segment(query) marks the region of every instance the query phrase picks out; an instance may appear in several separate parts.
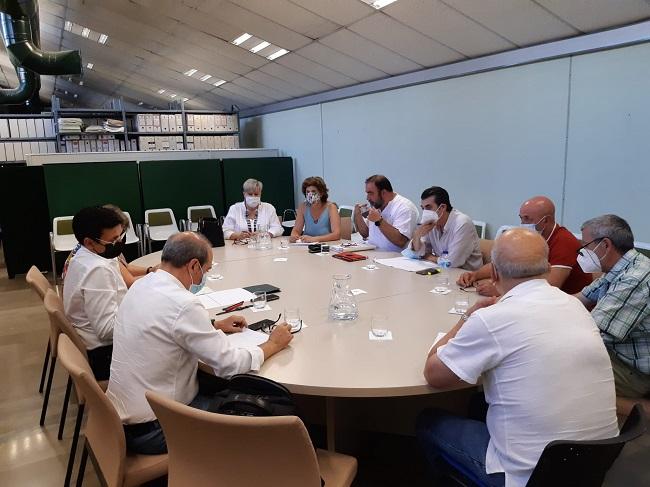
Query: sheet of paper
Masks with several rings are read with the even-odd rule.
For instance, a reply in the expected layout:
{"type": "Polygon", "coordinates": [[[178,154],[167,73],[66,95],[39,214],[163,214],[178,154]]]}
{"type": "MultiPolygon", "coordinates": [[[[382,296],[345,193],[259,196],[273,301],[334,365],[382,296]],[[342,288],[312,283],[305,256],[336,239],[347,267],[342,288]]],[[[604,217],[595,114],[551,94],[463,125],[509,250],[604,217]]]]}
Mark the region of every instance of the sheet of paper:
{"type": "Polygon", "coordinates": [[[200,301],[206,309],[222,308],[241,302],[247,303],[256,296],[252,293],[242,288],[231,289],[213,292],[199,296],[200,301]]]}
{"type": "Polygon", "coordinates": [[[397,257],[395,258],[375,259],[375,262],[391,267],[411,272],[415,272],[417,271],[434,267],[437,267],[437,265],[431,262],[412,259],[404,257],[397,257]]]}
{"type": "Polygon", "coordinates": [[[199,296],[211,293],[215,291],[208,286],[206,284],[197,294],[197,296],[199,296]]]}
{"type": "Polygon", "coordinates": [[[282,257],[278,257],[280,258],[274,258],[273,261],[276,262],[284,262],[288,261],[288,258],[282,257]]]}
{"type": "Polygon", "coordinates": [[[393,338],[392,333],[393,332],[389,331],[382,337],[378,337],[373,334],[372,331],[369,331],[369,340],[374,341],[391,341],[393,338]]]}
{"type": "Polygon", "coordinates": [[[241,332],[229,334],[228,339],[231,345],[237,348],[251,348],[266,342],[268,339],[268,335],[264,333],[246,328],[241,332]]]}

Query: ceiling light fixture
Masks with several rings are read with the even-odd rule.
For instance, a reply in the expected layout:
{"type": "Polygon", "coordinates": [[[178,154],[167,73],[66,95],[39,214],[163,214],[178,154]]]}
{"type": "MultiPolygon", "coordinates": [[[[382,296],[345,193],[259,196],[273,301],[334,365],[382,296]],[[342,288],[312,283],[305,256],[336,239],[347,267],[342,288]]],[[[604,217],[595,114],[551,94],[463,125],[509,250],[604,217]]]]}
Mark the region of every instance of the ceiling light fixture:
{"type": "Polygon", "coordinates": [[[268,56],[266,58],[272,61],[288,53],[289,51],[285,49],[279,49],[279,50],[275,52],[268,56]]]}
{"type": "Polygon", "coordinates": [[[388,5],[393,3],[398,0],[361,0],[365,3],[378,10],[388,5]]]}
{"type": "Polygon", "coordinates": [[[178,95],[175,94],[170,94],[170,98],[174,98],[178,95]]]}
{"type": "Polygon", "coordinates": [[[156,92],[159,94],[161,94],[165,93],[166,90],[164,89],[160,89],[156,92]]]}
{"type": "Polygon", "coordinates": [[[86,65],[87,69],[88,69],[92,70],[94,66],[94,63],[89,63],[91,62],[87,63],[87,67],[86,65]]]}
{"type": "Polygon", "coordinates": [[[219,80],[215,82],[212,84],[216,87],[218,87],[226,83],[226,81],[224,80],[219,80]]]}
{"type": "Polygon", "coordinates": [[[72,31],[73,23],[69,21],[66,20],[64,25],[64,29],[69,32],[71,32],[72,31]]]}
{"type": "Polygon", "coordinates": [[[68,20],[64,21],[64,30],[91,40],[93,40],[103,45],[107,43],[109,36],[105,34],[95,31],[89,28],[68,20]]]}
{"type": "Polygon", "coordinates": [[[256,53],[269,46],[271,44],[270,43],[266,41],[263,41],[261,42],[252,48],[251,47],[250,52],[255,53],[256,53]]]}
{"type": "Polygon", "coordinates": [[[189,98],[185,97],[181,99],[184,101],[182,102],[186,102],[190,99],[189,98]]]}
{"type": "Polygon", "coordinates": [[[197,71],[198,70],[193,68],[183,73],[187,76],[193,76],[197,71]]]}
{"type": "Polygon", "coordinates": [[[252,37],[252,35],[247,33],[244,33],[232,41],[230,42],[235,45],[239,45],[246,41],[252,37]]]}
{"type": "Polygon", "coordinates": [[[138,101],[138,106],[142,106],[143,104],[143,103],[141,100],[139,103],[138,101]]]}
{"type": "Polygon", "coordinates": [[[90,29],[86,27],[84,27],[81,32],[82,37],[88,38],[90,34],[90,29]]]}
{"type": "Polygon", "coordinates": [[[84,81],[82,80],[80,81],[79,82],[79,86],[83,86],[84,85],[84,81]]]}
{"type": "Polygon", "coordinates": [[[105,34],[100,34],[98,42],[101,44],[106,44],[107,40],[108,40],[108,36],[105,34]]]}
{"type": "Polygon", "coordinates": [[[212,79],[212,75],[207,74],[203,76],[199,79],[204,82],[210,79],[211,77],[212,79]]]}

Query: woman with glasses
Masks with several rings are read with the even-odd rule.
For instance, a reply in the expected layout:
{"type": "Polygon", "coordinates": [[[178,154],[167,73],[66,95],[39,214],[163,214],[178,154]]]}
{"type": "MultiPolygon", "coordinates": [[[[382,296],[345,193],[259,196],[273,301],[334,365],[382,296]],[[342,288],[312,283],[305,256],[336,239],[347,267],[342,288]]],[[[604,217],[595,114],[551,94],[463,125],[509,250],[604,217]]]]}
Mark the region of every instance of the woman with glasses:
{"type": "Polygon", "coordinates": [[[243,201],[234,204],[230,207],[223,224],[224,238],[238,241],[243,240],[261,232],[266,232],[272,237],[277,237],[283,234],[283,229],[280,223],[275,207],[269,203],[263,202],[261,200],[263,186],[262,182],[254,179],[247,179],[243,185],[243,201]]]}

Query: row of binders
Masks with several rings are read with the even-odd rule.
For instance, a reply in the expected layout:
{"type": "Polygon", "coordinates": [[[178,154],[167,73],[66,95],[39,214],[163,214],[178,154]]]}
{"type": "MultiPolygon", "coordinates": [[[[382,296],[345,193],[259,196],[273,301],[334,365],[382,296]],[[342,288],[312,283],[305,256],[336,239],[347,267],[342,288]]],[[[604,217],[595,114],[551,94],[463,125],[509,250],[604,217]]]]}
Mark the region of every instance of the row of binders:
{"type": "MultiPolygon", "coordinates": [[[[228,136],[187,136],[187,150],[196,150],[239,149],[239,140],[238,136],[226,135],[228,136]]],[[[182,150],[184,150],[182,136],[138,136],[139,151],[182,150]]]]}
{"type": "Polygon", "coordinates": [[[55,137],[54,125],[52,118],[0,118],[0,139],[19,138],[42,138],[55,137]]]}
{"type": "Polygon", "coordinates": [[[101,152],[136,151],[138,150],[136,140],[132,140],[128,141],[128,149],[122,137],[118,139],[115,135],[105,134],[92,134],[90,135],[80,134],[78,135],[67,135],[62,141],[61,152],[71,153],[86,152],[101,152]]]}
{"type": "MultiPolygon", "coordinates": [[[[183,132],[183,115],[180,113],[176,114],[136,114],[134,131],[138,132],[159,133],[177,133],[179,134],[183,132]]],[[[186,114],[188,132],[234,132],[238,130],[238,122],[237,115],[205,114],[186,114]]]]}
{"type": "Polygon", "coordinates": [[[30,142],[0,142],[0,161],[24,161],[27,154],[56,153],[56,142],[52,141],[34,141],[30,142]]]}
{"type": "Polygon", "coordinates": [[[238,130],[238,124],[237,115],[202,114],[186,114],[187,118],[187,128],[188,132],[233,132],[238,130]]]}

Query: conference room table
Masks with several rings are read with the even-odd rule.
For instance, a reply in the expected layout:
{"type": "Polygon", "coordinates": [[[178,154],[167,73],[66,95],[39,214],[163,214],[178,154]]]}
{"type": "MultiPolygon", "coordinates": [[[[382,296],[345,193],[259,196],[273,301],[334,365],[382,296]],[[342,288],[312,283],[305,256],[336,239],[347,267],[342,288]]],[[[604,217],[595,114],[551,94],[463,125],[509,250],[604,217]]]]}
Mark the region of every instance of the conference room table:
{"type": "MultiPolygon", "coordinates": [[[[206,286],[216,291],[262,284],[270,284],[280,289],[278,300],[269,302],[270,311],[254,312],[250,308],[235,312],[251,323],[267,318],[275,321],[285,308],[299,308],[303,324],[301,331],[295,334],[289,347],[267,360],[260,369],[259,374],[282,384],[295,394],[325,398],[327,441],[330,450],[335,448],[336,398],[390,398],[427,395],[442,392],[427,385],[422,374],[427,354],[438,333],[449,331],[459,319],[458,315],[449,313],[459,293],[467,293],[470,306],[477,300],[476,293],[460,291],[455,282],[462,270],[448,269],[451,293],[443,294],[430,293],[440,275],[425,276],[375,263],[373,259],[397,257],[398,253],[373,251],[360,252],[369,259],[356,262],[347,262],[332,257],[333,253],[310,254],[306,246],[291,246],[287,249],[281,249],[279,239],[272,239],[272,248],[265,250],[252,249],[227,241],[224,247],[213,248],[213,265],[208,275],[206,286]],[[335,321],[328,318],[328,307],[333,285],[333,276],[337,274],[350,274],[350,288],[365,291],[355,296],[360,314],[356,320],[335,321]],[[372,315],[385,315],[388,319],[392,340],[370,340],[370,324],[372,315]],[[376,264],[376,270],[363,269],[369,264],[376,264]]],[[[147,267],[160,263],[160,251],[135,259],[134,264],[147,267]]],[[[209,310],[212,318],[220,309],[209,310]]]]}

